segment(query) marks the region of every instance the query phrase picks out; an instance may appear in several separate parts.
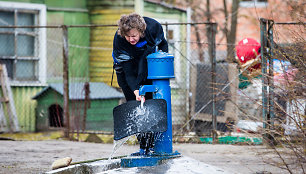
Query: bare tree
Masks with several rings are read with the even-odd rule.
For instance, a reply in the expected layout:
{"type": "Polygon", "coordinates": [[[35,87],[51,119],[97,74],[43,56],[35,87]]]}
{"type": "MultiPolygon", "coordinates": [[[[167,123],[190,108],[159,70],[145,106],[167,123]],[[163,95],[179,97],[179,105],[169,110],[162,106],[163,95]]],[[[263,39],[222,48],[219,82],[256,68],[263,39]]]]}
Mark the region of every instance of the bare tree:
{"type": "MultiPolygon", "coordinates": [[[[195,22],[201,22],[206,21],[210,22],[214,21],[216,15],[218,15],[221,11],[224,15],[224,21],[225,21],[223,25],[218,24],[226,39],[227,45],[227,62],[234,62],[235,58],[234,45],[236,41],[236,35],[238,19],[239,1],[240,0],[233,0],[231,4],[230,3],[225,0],[223,0],[223,7],[211,8],[211,5],[210,0],[206,0],[205,6],[200,4],[203,4],[203,2],[196,0],[189,0],[188,2],[188,6],[192,7],[193,12],[192,19],[195,22]],[[231,10],[232,11],[228,11],[228,7],[231,5],[231,10]]],[[[204,54],[202,50],[203,44],[200,44],[201,37],[201,29],[197,26],[195,26],[196,38],[196,39],[198,43],[199,55],[199,59],[202,63],[204,60],[204,54]]],[[[209,32],[206,32],[206,37],[209,38],[208,36],[209,32]]]]}
{"type": "Polygon", "coordinates": [[[234,62],[235,58],[235,53],[234,51],[236,39],[236,35],[238,18],[239,0],[233,0],[232,2],[231,15],[227,10],[228,6],[226,2],[226,0],[223,0],[223,4],[224,6],[223,11],[225,18],[225,22],[224,26],[222,30],[225,36],[226,36],[227,44],[227,62],[234,62]],[[229,20],[228,20],[231,16],[231,23],[229,23],[229,20]],[[230,30],[227,29],[230,28],[230,30]]]}

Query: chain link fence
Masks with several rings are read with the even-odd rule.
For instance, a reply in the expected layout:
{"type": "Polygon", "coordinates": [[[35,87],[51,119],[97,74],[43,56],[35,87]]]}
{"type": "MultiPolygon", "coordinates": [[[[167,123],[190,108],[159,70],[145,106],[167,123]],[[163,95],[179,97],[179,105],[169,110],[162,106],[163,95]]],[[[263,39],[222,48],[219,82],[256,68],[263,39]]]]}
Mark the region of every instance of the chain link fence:
{"type": "MultiPolygon", "coordinates": [[[[111,51],[112,53],[112,42],[117,26],[113,25],[94,26],[67,26],[68,48],[65,47],[65,35],[63,31],[64,26],[30,27],[3,27],[1,32],[2,42],[6,41],[9,44],[1,44],[1,63],[6,65],[8,69],[8,75],[13,86],[17,113],[21,127],[25,130],[33,130],[56,129],[64,126],[65,115],[64,86],[64,73],[69,77],[69,108],[70,122],[69,127],[73,130],[83,130],[90,129],[94,131],[112,132],[111,111],[114,106],[122,102],[122,95],[116,81],[116,77],[112,77],[113,73],[111,51]],[[108,99],[99,98],[102,105],[93,109],[97,103],[92,103],[93,96],[102,96],[106,94],[113,95],[117,101],[112,105],[108,103],[105,110],[96,109],[104,107],[102,102],[108,99]],[[86,91],[86,85],[97,85],[99,89],[94,90],[86,91]],[[64,67],[64,51],[68,51],[68,64],[64,67]],[[107,88],[103,89],[101,84],[105,84],[107,88]],[[92,111],[92,118],[87,115],[92,111]]],[[[226,131],[225,121],[230,118],[227,104],[224,99],[230,92],[229,87],[232,65],[226,63],[224,55],[220,56],[215,50],[214,33],[210,27],[216,24],[205,23],[179,24],[164,24],[165,34],[169,44],[169,52],[175,56],[175,74],[176,78],[171,80],[172,94],[172,115],[175,134],[181,134],[185,131],[208,135],[213,128],[212,117],[213,93],[218,94],[216,101],[217,130],[226,131]],[[217,54],[217,62],[216,73],[213,72],[212,65],[213,58],[211,56],[217,54]],[[216,90],[213,91],[213,74],[216,80],[216,90]]]]}
{"type": "Polygon", "coordinates": [[[286,22],[282,23],[275,22],[272,20],[260,19],[261,27],[262,55],[262,75],[263,85],[262,89],[263,125],[263,129],[262,133],[264,139],[277,155],[274,159],[269,158],[264,160],[273,165],[278,164],[279,167],[284,169],[291,173],[304,173],[305,169],[304,162],[306,158],[305,155],[306,142],[305,131],[306,99],[305,92],[305,35],[305,23],[286,22]]]}
{"type": "MultiPolygon", "coordinates": [[[[117,83],[115,73],[113,75],[112,44],[117,25],[84,25],[82,26],[67,26],[27,27],[18,26],[0,28],[0,53],[1,63],[6,65],[13,90],[15,104],[20,127],[25,131],[40,131],[54,129],[62,129],[66,123],[65,114],[70,115],[69,128],[74,132],[88,131],[111,134],[113,130],[112,121],[112,109],[124,101],[124,97],[117,83]],[[64,100],[65,73],[69,80],[70,87],[65,89],[69,91],[69,101],[64,100]],[[68,51],[68,65],[64,64],[65,51],[68,51]],[[65,46],[65,27],[67,28],[67,42],[65,46]],[[65,106],[69,108],[68,112],[65,113],[65,106]]],[[[263,122],[262,95],[262,82],[260,76],[251,80],[242,76],[243,70],[238,64],[227,61],[226,44],[215,43],[217,23],[167,23],[162,25],[169,45],[169,53],[173,54],[175,58],[174,65],[175,79],[171,79],[172,97],[172,114],[174,136],[184,136],[188,135],[209,136],[222,135],[226,133],[236,132],[239,124],[248,124],[240,121],[249,121],[253,123],[263,122]]],[[[287,49],[286,44],[295,45],[301,43],[300,47],[294,46],[292,50],[286,51],[286,55],[275,52],[274,55],[284,60],[289,58],[292,65],[304,66],[303,51],[304,37],[304,25],[287,25],[275,29],[278,33],[274,37],[278,50],[287,49]],[[291,61],[291,56],[295,56],[296,61],[291,61]],[[297,48],[303,52],[295,51],[297,48]],[[289,38],[287,31],[291,33],[289,38]]],[[[284,113],[289,106],[283,99],[286,95],[277,91],[284,91],[283,86],[276,83],[274,89],[277,95],[276,113],[284,113]]],[[[301,75],[299,83],[293,84],[301,84],[299,88],[303,89],[303,74],[297,73],[301,75]]],[[[257,130],[247,129],[247,132],[257,132],[257,130]]]]}

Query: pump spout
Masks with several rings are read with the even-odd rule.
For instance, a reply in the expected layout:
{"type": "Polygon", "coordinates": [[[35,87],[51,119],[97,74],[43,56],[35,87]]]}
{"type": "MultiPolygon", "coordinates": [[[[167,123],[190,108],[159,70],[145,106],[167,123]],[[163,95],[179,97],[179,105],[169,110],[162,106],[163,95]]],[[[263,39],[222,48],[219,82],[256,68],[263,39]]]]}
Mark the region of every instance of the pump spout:
{"type": "Polygon", "coordinates": [[[140,87],[139,91],[139,95],[144,96],[146,92],[157,92],[159,88],[158,87],[157,85],[144,85],[140,87]]]}

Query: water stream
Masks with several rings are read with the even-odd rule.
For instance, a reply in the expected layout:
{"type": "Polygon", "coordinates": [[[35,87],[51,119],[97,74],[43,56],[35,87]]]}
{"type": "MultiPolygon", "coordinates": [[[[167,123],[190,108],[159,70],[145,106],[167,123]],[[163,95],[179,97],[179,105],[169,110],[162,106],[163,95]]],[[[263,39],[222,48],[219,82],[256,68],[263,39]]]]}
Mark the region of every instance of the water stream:
{"type": "MultiPolygon", "coordinates": [[[[112,152],[109,157],[108,160],[109,161],[111,160],[113,156],[120,147],[127,141],[128,141],[131,136],[127,136],[129,137],[126,137],[122,139],[118,140],[114,140],[113,144],[113,148],[112,152]]],[[[140,107],[137,107],[134,112],[132,112],[133,117],[137,117],[143,115],[147,114],[146,113],[146,108],[144,106],[144,96],[141,96],[141,103],[140,107]]]]}
{"type": "Polygon", "coordinates": [[[127,141],[128,141],[131,136],[127,136],[129,137],[126,137],[122,139],[118,140],[114,140],[113,144],[113,148],[112,152],[109,157],[108,160],[109,162],[111,160],[113,156],[122,145],[127,141]]]}
{"type": "Polygon", "coordinates": [[[144,96],[141,96],[141,109],[143,109],[144,101],[144,96]]]}

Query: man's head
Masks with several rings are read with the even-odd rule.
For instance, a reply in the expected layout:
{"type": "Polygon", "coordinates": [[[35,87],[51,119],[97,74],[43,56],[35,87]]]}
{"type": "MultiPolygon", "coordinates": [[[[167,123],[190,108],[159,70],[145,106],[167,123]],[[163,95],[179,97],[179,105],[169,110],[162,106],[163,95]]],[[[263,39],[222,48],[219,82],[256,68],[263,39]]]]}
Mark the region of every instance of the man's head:
{"type": "Polygon", "coordinates": [[[135,13],[132,13],[128,15],[122,15],[119,21],[118,22],[119,29],[118,30],[118,34],[126,39],[130,44],[135,45],[140,39],[140,38],[144,37],[144,33],[146,29],[146,24],[143,18],[139,15],[135,13]]]}

